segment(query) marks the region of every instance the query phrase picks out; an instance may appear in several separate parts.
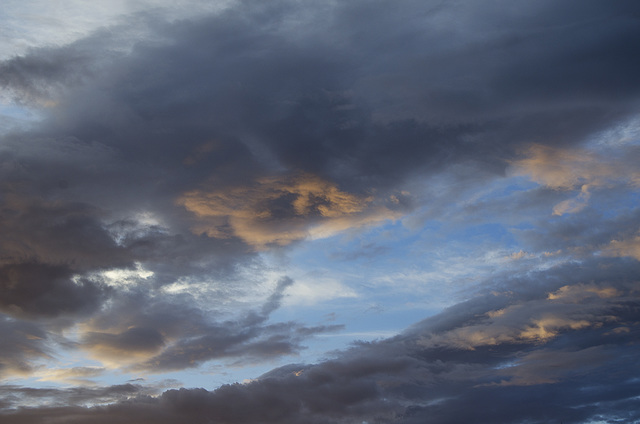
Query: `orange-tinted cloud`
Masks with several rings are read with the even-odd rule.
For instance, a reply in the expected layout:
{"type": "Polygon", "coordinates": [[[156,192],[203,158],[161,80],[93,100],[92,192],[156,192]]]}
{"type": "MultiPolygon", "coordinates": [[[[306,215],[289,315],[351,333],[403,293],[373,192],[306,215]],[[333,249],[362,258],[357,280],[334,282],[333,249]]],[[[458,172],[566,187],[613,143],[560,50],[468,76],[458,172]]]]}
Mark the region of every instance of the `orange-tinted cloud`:
{"type": "Polygon", "coordinates": [[[529,175],[532,180],[554,189],[562,189],[566,190],[581,186],[585,184],[599,185],[615,173],[612,164],[592,152],[579,149],[564,149],[539,145],[533,145],[526,151],[525,158],[513,162],[512,165],[517,175],[529,175]]]}
{"type": "Polygon", "coordinates": [[[567,303],[578,303],[590,297],[596,296],[603,299],[615,297],[621,295],[620,291],[613,287],[605,286],[600,286],[593,284],[578,284],[570,286],[568,285],[562,287],[555,292],[548,294],[548,300],[558,300],[567,303]]]}
{"type": "Polygon", "coordinates": [[[630,238],[619,240],[612,240],[610,243],[603,251],[606,256],[623,257],[632,257],[640,261],[640,235],[630,238]]]}
{"type": "Polygon", "coordinates": [[[348,229],[398,218],[399,214],[376,201],[373,196],[358,196],[341,190],[335,185],[318,177],[308,174],[300,174],[293,176],[280,176],[260,179],[250,185],[223,190],[198,189],[185,193],[177,202],[198,216],[198,223],[191,229],[197,233],[204,233],[211,237],[223,238],[233,236],[239,237],[249,244],[257,248],[263,248],[269,245],[285,245],[295,240],[326,237],[348,229]]]}
{"type": "Polygon", "coordinates": [[[590,190],[621,183],[640,187],[640,171],[634,160],[629,160],[613,157],[587,149],[567,149],[538,145],[533,145],[525,153],[525,158],[511,162],[511,170],[516,175],[527,175],[534,181],[553,189],[570,191],[579,190],[578,194],[571,198],[558,203],[553,209],[553,215],[560,215],[579,212],[586,207],[591,196],[590,190]]]}
{"type": "Polygon", "coordinates": [[[536,299],[490,311],[485,314],[486,318],[471,325],[459,327],[445,333],[434,333],[426,335],[419,343],[426,347],[449,347],[459,349],[472,350],[484,346],[497,346],[503,344],[545,344],[563,333],[602,326],[606,323],[617,322],[623,318],[612,315],[608,308],[611,301],[624,299],[627,293],[607,285],[585,284],[565,285],[549,295],[544,299],[536,299]]]}
{"type": "Polygon", "coordinates": [[[92,384],[91,378],[98,377],[104,373],[105,368],[99,367],[72,367],[74,368],[48,369],[40,370],[36,375],[40,381],[48,381],[75,384],[92,384]]]}
{"type": "Polygon", "coordinates": [[[111,367],[115,368],[143,361],[151,357],[162,349],[165,343],[165,339],[161,333],[153,329],[147,328],[132,327],[124,331],[118,332],[94,332],[90,331],[83,334],[82,339],[82,347],[94,358],[111,367]]]}

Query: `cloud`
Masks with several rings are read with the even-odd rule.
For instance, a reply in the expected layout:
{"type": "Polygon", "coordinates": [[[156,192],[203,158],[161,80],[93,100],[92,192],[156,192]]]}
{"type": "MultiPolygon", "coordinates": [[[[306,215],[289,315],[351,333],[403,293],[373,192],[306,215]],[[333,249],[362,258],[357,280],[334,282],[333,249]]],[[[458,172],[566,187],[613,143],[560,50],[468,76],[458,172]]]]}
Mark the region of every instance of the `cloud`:
{"type": "Polygon", "coordinates": [[[83,334],[83,347],[91,351],[94,356],[115,364],[115,366],[120,366],[124,363],[130,363],[140,359],[140,356],[146,357],[159,351],[162,347],[164,343],[164,337],[157,330],[150,328],[131,327],[122,332],[114,334],[110,333],[90,332],[83,334]]]}
{"type": "Polygon", "coordinates": [[[4,265],[0,267],[0,309],[18,317],[54,317],[65,314],[87,313],[97,307],[107,295],[106,289],[89,281],[81,279],[74,281],[72,272],[67,266],[57,266],[32,262],[28,263],[4,265]]]}
{"type": "Polygon", "coordinates": [[[66,388],[27,388],[15,385],[8,384],[0,386],[0,403],[3,409],[15,411],[19,408],[31,407],[34,412],[38,406],[47,408],[65,406],[67,407],[66,411],[73,411],[72,406],[92,406],[105,403],[111,403],[130,398],[134,398],[139,395],[155,394],[159,392],[152,386],[145,387],[135,384],[125,384],[100,387],[83,387],[79,386],[66,388]]]}
{"type": "MultiPolygon", "coordinates": [[[[266,250],[283,258],[304,242],[399,220],[417,212],[426,217],[402,228],[412,234],[387,250],[363,246],[362,255],[388,254],[379,264],[395,296],[366,303],[392,308],[396,298],[463,284],[460,302],[388,339],[354,345],[315,364],[285,366],[244,384],[224,385],[217,389],[158,390],[129,385],[61,390],[3,386],[2,422],[139,422],[318,423],[541,422],[638,421],[638,370],[637,209],[638,143],[614,132],[636,117],[640,83],[638,5],[632,2],[501,2],[486,4],[408,0],[399,4],[355,0],[347,2],[239,2],[182,20],[157,8],[117,18],[112,25],[64,46],[40,47],[0,61],[0,84],[18,109],[38,114],[39,119],[1,135],[0,146],[0,311],[0,371],[3,377],[46,375],[44,369],[67,354],[89,355],[109,370],[150,374],[196,368],[211,361],[230,366],[264,363],[291,355],[301,362],[307,338],[344,327],[316,325],[305,311],[295,321],[277,322],[273,316],[289,294],[315,299],[355,293],[328,274],[325,294],[304,280],[280,279],[272,292],[259,291],[270,268],[263,260],[266,250]],[[421,272],[417,259],[447,265],[446,272],[421,272]],[[454,266],[447,256],[454,249],[465,249],[454,266]],[[426,243],[434,246],[432,258],[419,250],[426,243]]],[[[95,378],[93,369],[62,370],[51,368],[51,379],[95,378]]],[[[369,277],[358,269],[358,281],[369,277]]]]}
{"type": "Polygon", "coordinates": [[[340,190],[333,184],[308,174],[302,175],[264,178],[247,187],[239,187],[211,192],[199,190],[188,192],[177,201],[205,223],[194,226],[193,231],[197,233],[206,233],[209,237],[225,238],[235,235],[257,248],[263,248],[269,245],[283,245],[309,237],[326,237],[351,228],[376,223],[399,216],[382,205],[375,205],[373,196],[361,197],[340,190]]]}
{"type": "Polygon", "coordinates": [[[101,376],[105,370],[103,367],[74,367],[72,368],[64,368],[40,370],[38,374],[38,379],[41,381],[57,381],[69,384],[84,385],[96,384],[90,379],[101,376]]]}
{"type": "Polygon", "coordinates": [[[0,83],[11,94],[15,100],[28,104],[33,104],[43,107],[53,107],[57,105],[55,91],[59,90],[66,86],[77,84],[82,80],[81,75],[87,72],[90,58],[83,54],[79,50],[70,48],[62,48],[55,50],[42,50],[39,55],[23,56],[17,56],[3,62],[0,66],[0,83]]]}
{"type": "Polygon", "coordinates": [[[354,290],[334,279],[323,277],[306,276],[298,279],[292,287],[288,289],[283,303],[288,306],[299,305],[312,305],[321,302],[327,301],[338,298],[355,298],[359,296],[354,290]]]}
{"type": "Polygon", "coordinates": [[[594,152],[585,149],[575,150],[556,148],[551,146],[533,145],[528,150],[525,158],[515,161],[513,165],[516,174],[530,176],[532,180],[552,188],[565,190],[586,185],[603,185],[609,179],[622,177],[608,160],[601,156],[597,156],[594,152]]]}
{"type": "Polygon", "coordinates": [[[607,256],[632,257],[636,259],[636,260],[640,260],[640,236],[636,236],[618,240],[613,240],[603,249],[603,253],[607,256]]]}
{"type": "Polygon", "coordinates": [[[212,416],[233,423],[263,422],[268,423],[352,421],[413,423],[418,422],[467,421],[473,416],[486,422],[505,423],[516,421],[547,422],[551,419],[574,423],[598,419],[638,419],[634,398],[640,394],[640,387],[633,377],[637,370],[637,344],[633,337],[638,325],[638,294],[634,276],[638,263],[614,259],[603,259],[594,264],[569,264],[534,273],[525,273],[500,281],[488,281],[487,292],[448,309],[415,325],[399,335],[375,342],[360,343],[316,365],[293,364],[273,370],[250,382],[222,386],[216,390],[192,389],[168,390],[158,397],[138,396],[100,408],[45,407],[3,412],[2,419],[9,423],[24,419],[37,423],[52,415],[71,422],[101,422],[118,418],[126,422],[135,422],[143,416],[165,423],[188,419],[203,423],[212,416]],[[491,343],[481,340],[472,351],[467,345],[456,342],[481,330],[496,335],[491,343]],[[527,336],[526,330],[537,329],[543,331],[527,336]],[[498,293],[500,286],[509,287],[511,291],[498,293]],[[614,359],[617,371],[611,371],[614,359]]]}
{"type": "Polygon", "coordinates": [[[580,212],[587,206],[591,195],[590,190],[606,188],[620,184],[624,184],[636,189],[640,183],[640,175],[635,164],[638,153],[637,146],[633,145],[616,149],[615,153],[606,151],[600,152],[586,148],[570,149],[539,145],[534,145],[528,148],[524,158],[512,161],[511,171],[516,175],[527,175],[534,181],[556,190],[570,191],[579,188],[579,194],[574,198],[565,200],[555,205],[552,214],[557,215],[580,212]]]}
{"type": "Polygon", "coordinates": [[[573,199],[569,199],[561,202],[554,206],[553,211],[553,215],[558,215],[560,216],[567,213],[576,213],[581,211],[586,207],[590,197],[589,186],[585,184],[581,189],[580,194],[573,199]]]}
{"type": "Polygon", "coordinates": [[[134,370],[155,373],[193,368],[212,360],[221,360],[237,366],[268,361],[281,356],[295,355],[304,349],[303,341],[319,334],[341,330],[343,325],[309,326],[294,322],[268,322],[270,315],[280,307],[285,291],[295,283],[287,276],[278,281],[273,292],[259,308],[238,311],[223,319],[216,320],[202,309],[193,306],[192,295],[163,298],[153,298],[143,290],[129,292],[111,299],[107,307],[79,326],[79,348],[110,368],[134,370]]]}
{"type": "Polygon", "coordinates": [[[629,113],[635,91],[619,87],[634,87],[636,62],[622,52],[633,51],[634,29],[625,19],[633,10],[623,13],[614,6],[590,6],[578,16],[543,5],[534,6],[539,19],[505,10],[494,16],[472,5],[456,9],[412,2],[388,16],[386,8],[357,2],[348,5],[289,7],[244,5],[192,20],[161,22],[157,15],[137,15],[151,28],[130,53],[103,55],[119,42],[113,33],[96,35],[63,49],[47,49],[5,64],[10,68],[27,61],[41,74],[23,73],[24,83],[7,77],[9,87],[37,86],[43,78],[67,86],[57,98],[56,120],[40,129],[52,137],[71,135],[108,146],[136,166],[120,169],[139,180],[149,171],[158,179],[161,170],[181,169],[178,178],[155,187],[185,193],[214,173],[217,191],[231,181],[260,180],[277,169],[292,172],[307,172],[359,196],[369,189],[394,187],[419,172],[434,174],[455,163],[473,163],[496,176],[502,173],[515,148],[538,142],[553,146],[562,128],[562,144],[576,144],[595,131],[605,129],[629,113]],[[545,25],[545,19],[573,22],[609,13],[616,24],[592,21],[590,25],[545,25]],[[77,54],[92,64],[90,73],[64,57],[77,54]],[[601,65],[607,63],[621,74],[613,81],[601,65]],[[87,77],[81,86],[56,75],[87,77]],[[615,99],[607,95],[601,81],[621,93],[615,99]],[[350,22],[357,15],[370,15],[372,21],[350,22]],[[543,40],[556,40],[547,50],[538,49],[543,40]],[[197,149],[216,144],[215,154],[197,149]],[[515,22],[500,32],[493,28],[506,22],[515,22]],[[386,34],[386,43],[378,43],[378,30],[386,34]],[[372,32],[367,22],[377,22],[379,27],[372,32]]]}
{"type": "Polygon", "coordinates": [[[0,347],[0,375],[4,377],[20,375],[28,375],[35,370],[37,361],[43,359],[52,357],[52,351],[49,345],[49,334],[38,326],[32,323],[21,321],[17,321],[6,315],[2,314],[0,317],[0,333],[4,341],[0,347]]]}
{"type": "Polygon", "coordinates": [[[565,302],[580,302],[595,295],[601,298],[610,298],[619,297],[624,295],[614,287],[600,286],[593,284],[579,284],[571,286],[563,286],[555,292],[548,294],[548,299],[553,300],[560,299],[565,302]]]}

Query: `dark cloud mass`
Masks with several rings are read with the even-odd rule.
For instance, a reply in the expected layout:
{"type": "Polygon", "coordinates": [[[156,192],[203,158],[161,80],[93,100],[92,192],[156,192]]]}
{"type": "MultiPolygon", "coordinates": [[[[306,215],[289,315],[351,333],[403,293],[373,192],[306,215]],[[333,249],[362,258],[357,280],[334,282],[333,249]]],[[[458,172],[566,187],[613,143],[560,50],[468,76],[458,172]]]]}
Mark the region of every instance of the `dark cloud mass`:
{"type": "Polygon", "coordinates": [[[373,343],[361,343],[329,360],[315,365],[292,365],[274,370],[249,383],[222,386],[218,390],[186,389],[167,391],[158,398],[137,397],[105,407],[85,409],[61,408],[18,411],[4,416],[5,422],[44,422],[46,416],[63,417],[71,422],[102,422],[110,419],[139,422],[136,417],[143,416],[156,422],[176,422],[180,421],[244,423],[251,422],[279,423],[316,422],[470,422],[563,422],[578,423],[601,419],[635,422],[639,418],[637,398],[640,394],[637,373],[639,299],[636,279],[638,262],[602,260],[587,268],[571,264],[551,271],[533,273],[516,281],[512,279],[489,283],[492,290],[415,325],[399,336],[373,343]],[[495,292],[502,285],[512,288],[511,292],[495,292]],[[602,273],[605,266],[616,267],[616,272],[602,273]],[[585,275],[592,275],[589,283],[583,283],[585,275]]]}
{"type": "MultiPolygon", "coordinates": [[[[637,120],[640,99],[640,3],[633,1],[329,1],[234,1],[217,11],[176,19],[162,7],[139,11],[63,46],[38,47],[0,61],[1,109],[17,108],[38,114],[26,125],[3,130],[0,139],[0,374],[0,420],[4,423],[533,423],[640,423],[639,325],[640,321],[640,215],[637,202],[640,180],[637,120]],[[438,260],[454,247],[487,239],[461,255],[465,262],[438,275],[449,277],[481,260],[497,260],[505,268],[440,285],[460,285],[463,294],[445,309],[390,338],[364,342],[307,362],[303,354],[310,338],[349,328],[349,324],[323,325],[300,302],[291,316],[281,311],[295,293],[315,299],[322,290],[306,280],[315,274],[286,269],[297,247],[344,233],[357,234],[393,222],[416,235],[396,248],[388,226],[377,240],[361,238],[355,251],[347,239],[330,252],[313,251],[315,261],[330,260],[337,270],[360,260],[402,268],[396,275],[409,275],[428,259],[405,267],[402,257],[420,236],[439,243],[438,260]],[[195,369],[213,361],[231,367],[274,363],[290,355],[302,363],[278,367],[253,380],[213,388],[166,390],[159,386],[93,382],[106,370],[149,375],[195,369]],[[477,258],[470,257],[496,240],[495,234],[473,232],[500,224],[502,250],[477,258]],[[58,369],[71,356],[102,364],[58,369]],[[73,382],[77,387],[44,388],[41,381],[73,382]],[[10,379],[34,377],[36,387],[26,387],[10,379]]],[[[434,277],[424,276],[419,286],[433,285],[434,277]]]]}
{"type": "Polygon", "coordinates": [[[1,319],[0,324],[2,332],[3,342],[0,348],[0,376],[5,376],[12,373],[27,373],[32,370],[31,360],[49,356],[49,350],[45,343],[48,336],[47,333],[37,326],[27,322],[17,321],[6,315],[0,315],[1,319]]]}
{"type": "Polygon", "coordinates": [[[0,308],[17,316],[30,315],[55,316],[64,313],[73,313],[88,309],[94,309],[99,303],[104,294],[100,287],[86,281],[75,282],[71,280],[71,271],[66,267],[26,262],[28,263],[13,264],[0,267],[0,308]]]}

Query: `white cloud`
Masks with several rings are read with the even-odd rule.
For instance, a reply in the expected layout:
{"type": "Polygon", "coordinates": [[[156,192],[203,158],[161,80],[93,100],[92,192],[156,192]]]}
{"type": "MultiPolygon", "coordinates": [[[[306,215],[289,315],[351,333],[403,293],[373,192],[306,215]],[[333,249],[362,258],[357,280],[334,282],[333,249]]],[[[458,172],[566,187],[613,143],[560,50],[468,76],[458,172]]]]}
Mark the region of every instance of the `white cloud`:
{"type": "Polygon", "coordinates": [[[327,301],[338,298],[354,298],[358,297],[357,292],[334,279],[322,277],[296,279],[294,284],[286,290],[286,294],[282,304],[285,306],[311,305],[327,301]]]}
{"type": "Polygon", "coordinates": [[[107,284],[113,287],[124,288],[128,286],[136,284],[141,280],[145,280],[153,276],[154,273],[144,268],[141,263],[136,262],[136,269],[113,269],[102,271],[91,276],[94,278],[99,278],[107,284]]]}

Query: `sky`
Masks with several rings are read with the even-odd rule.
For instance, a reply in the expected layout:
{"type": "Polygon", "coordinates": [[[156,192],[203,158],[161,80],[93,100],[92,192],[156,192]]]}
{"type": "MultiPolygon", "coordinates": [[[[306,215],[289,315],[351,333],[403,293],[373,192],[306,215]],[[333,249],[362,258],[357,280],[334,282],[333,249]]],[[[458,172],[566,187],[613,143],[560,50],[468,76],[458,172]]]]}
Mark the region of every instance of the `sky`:
{"type": "Polygon", "coordinates": [[[629,0],[449,0],[275,0],[271,1],[61,0],[7,0],[0,12],[0,422],[8,424],[81,424],[462,423],[640,423],[640,99],[640,3],[629,0]]]}

